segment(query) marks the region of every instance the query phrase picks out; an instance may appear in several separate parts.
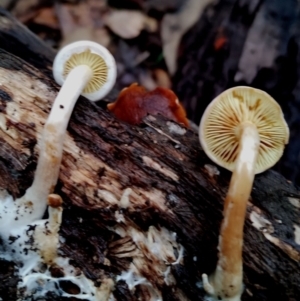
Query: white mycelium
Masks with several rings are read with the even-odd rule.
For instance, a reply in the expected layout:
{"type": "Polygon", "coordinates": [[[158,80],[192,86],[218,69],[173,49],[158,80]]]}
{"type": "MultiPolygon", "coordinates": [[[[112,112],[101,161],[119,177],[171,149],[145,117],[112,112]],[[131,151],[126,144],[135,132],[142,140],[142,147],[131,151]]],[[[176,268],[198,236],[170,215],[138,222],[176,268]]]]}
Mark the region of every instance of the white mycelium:
{"type": "MultiPolygon", "coordinates": [[[[59,230],[62,218],[62,208],[60,203],[58,207],[53,207],[49,206],[49,218],[36,221],[24,226],[5,228],[0,229],[2,241],[0,252],[0,257],[6,260],[12,261],[16,264],[16,268],[15,272],[19,279],[17,292],[19,300],[37,300],[38,298],[47,296],[51,292],[54,296],[71,297],[93,301],[100,300],[102,285],[98,289],[91,280],[87,279],[81,271],[71,265],[68,258],[58,255],[59,241],[59,230]],[[78,288],[76,294],[71,294],[65,291],[61,283],[66,283],[66,281],[70,282],[78,288]],[[53,270],[59,271],[59,275],[53,274],[53,270]]],[[[6,205],[13,201],[11,196],[7,196],[2,199],[6,205]]],[[[109,300],[110,291],[108,297],[104,300],[109,300]]],[[[58,197],[56,195],[51,196],[58,197]]]]}

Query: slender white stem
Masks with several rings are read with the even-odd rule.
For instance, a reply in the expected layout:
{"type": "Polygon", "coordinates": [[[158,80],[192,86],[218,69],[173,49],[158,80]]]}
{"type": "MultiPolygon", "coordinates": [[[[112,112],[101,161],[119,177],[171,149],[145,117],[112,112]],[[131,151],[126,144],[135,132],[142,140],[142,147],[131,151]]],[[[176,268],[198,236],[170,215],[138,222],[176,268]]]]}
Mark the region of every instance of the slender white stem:
{"type": "Polygon", "coordinates": [[[224,211],[224,217],[221,228],[221,233],[219,239],[219,257],[216,269],[214,273],[210,278],[208,283],[207,275],[203,275],[204,286],[208,293],[214,296],[216,300],[220,300],[235,301],[239,300],[242,293],[243,285],[243,264],[242,260],[243,232],[247,204],[251,191],[255,174],[255,167],[259,146],[259,135],[255,126],[250,123],[244,123],[241,127],[240,148],[235,167],[231,179],[229,188],[225,202],[224,211]]]}
{"type": "Polygon", "coordinates": [[[92,72],[88,66],[82,65],[73,69],[68,75],[55,100],[48,118],[43,130],[40,146],[39,156],[36,170],[32,186],[28,188],[24,196],[20,198],[17,202],[19,205],[32,207],[30,220],[34,220],[42,217],[45,211],[47,204],[47,198],[50,193],[52,193],[57,182],[59,173],[62,156],[64,139],[68,123],[75,104],[82,91],[91,78],[92,72]]]}

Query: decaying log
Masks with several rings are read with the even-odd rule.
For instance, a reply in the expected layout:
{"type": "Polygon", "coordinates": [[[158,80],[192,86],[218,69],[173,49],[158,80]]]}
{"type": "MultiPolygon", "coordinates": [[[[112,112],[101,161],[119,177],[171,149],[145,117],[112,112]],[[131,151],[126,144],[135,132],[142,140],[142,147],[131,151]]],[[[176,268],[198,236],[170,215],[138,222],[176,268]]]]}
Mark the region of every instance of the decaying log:
{"type": "MultiPolygon", "coordinates": [[[[72,116],[68,129],[59,181],[55,190],[64,200],[63,222],[60,233],[61,237],[60,254],[72,259],[72,264],[82,270],[87,277],[101,287],[111,278],[114,284],[113,293],[115,300],[150,300],[150,295],[160,293],[163,300],[204,300],[204,292],[201,286],[201,274],[213,271],[217,257],[218,232],[222,217],[222,208],[230,174],[211,163],[200,148],[196,131],[187,130],[172,122],[156,117],[149,116],[141,126],[130,126],[117,120],[100,104],[91,103],[84,98],[80,98],[72,116]],[[116,277],[131,268],[132,261],[146,282],[130,289],[126,283],[116,277]],[[127,199],[121,197],[127,187],[132,190],[127,199]],[[162,248],[167,249],[165,258],[161,258],[162,248]],[[183,250],[183,259],[178,258],[183,250]]],[[[0,9],[0,142],[0,186],[16,197],[21,196],[32,181],[39,151],[38,143],[42,128],[59,87],[54,83],[51,73],[52,52],[4,11],[0,9]]],[[[244,267],[245,290],[242,300],[300,300],[300,253],[299,228],[300,192],[289,182],[273,170],[257,176],[249,203],[245,228],[244,267]]],[[[16,300],[17,281],[14,263],[0,260],[0,299],[5,300],[16,300]]],[[[60,287],[74,296],[71,300],[77,300],[78,289],[69,283],[60,287]]],[[[42,300],[68,300],[50,293],[42,300]]]]}

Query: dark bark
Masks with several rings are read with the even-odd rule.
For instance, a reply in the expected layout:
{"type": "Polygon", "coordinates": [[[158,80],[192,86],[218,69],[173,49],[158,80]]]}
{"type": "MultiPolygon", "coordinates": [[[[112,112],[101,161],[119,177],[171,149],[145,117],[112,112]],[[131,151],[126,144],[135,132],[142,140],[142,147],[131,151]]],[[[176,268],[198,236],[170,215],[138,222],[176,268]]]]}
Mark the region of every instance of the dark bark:
{"type": "MultiPolygon", "coordinates": [[[[141,126],[130,126],[117,120],[100,104],[91,103],[80,97],[69,124],[59,182],[55,191],[63,197],[64,207],[63,221],[60,234],[65,239],[60,248],[61,253],[73,259],[73,264],[83,270],[86,276],[100,285],[105,278],[114,278],[127,268],[136,255],[124,250],[124,245],[138,252],[143,264],[140,268],[142,275],[161,292],[164,300],[203,300],[204,292],[199,285],[202,273],[211,273],[216,266],[218,233],[222,217],[223,200],[227,190],[230,173],[220,168],[220,174],[215,173],[212,164],[200,148],[196,131],[188,130],[183,134],[171,132],[169,122],[161,118],[148,117],[141,126]],[[184,246],[184,257],[181,263],[170,267],[177,284],[167,285],[155,270],[158,261],[148,256],[146,250],[136,245],[129,233],[129,227],[147,235],[150,226],[154,226],[157,231],[163,227],[177,233],[177,241],[184,246]],[[133,190],[128,208],[120,208],[119,200],[125,187],[133,190]],[[122,239],[114,229],[118,227],[129,234],[122,239]],[[116,214],[121,214],[125,218],[126,224],[117,222],[116,214]],[[98,191],[111,192],[110,197],[98,191]],[[121,257],[120,252],[129,254],[121,257]]],[[[4,11],[0,9],[0,103],[1,112],[0,185],[16,197],[22,195],[32,181],[38,155],[38,139],[58,88],[51,75],[53,52],[14,20],[4,11]]],[[[248,210],[245,228],[244,267],[245,292],[242,300],[300,300],[300,247],[295,241],[294,227],[299,224],[300,194],[292,184],[274,171],[268,171],[256,177],[248,210]]],[[[11,263],[0,261],[0,283],[0,297],[4,300],[15,300],[14,292],[16,281],[11,263]],[[8,296],[7,289],[12,292],[8,296]]],[[[118,300],[148,300],[142,286],[138,286],[131,292],[123,280],[115,284],[114,296],[118,300]]],[[[49,300],[63,300],[54,295],[49,300]]],[[[67,284],[66,291],[73,289],[67,284]]]]}

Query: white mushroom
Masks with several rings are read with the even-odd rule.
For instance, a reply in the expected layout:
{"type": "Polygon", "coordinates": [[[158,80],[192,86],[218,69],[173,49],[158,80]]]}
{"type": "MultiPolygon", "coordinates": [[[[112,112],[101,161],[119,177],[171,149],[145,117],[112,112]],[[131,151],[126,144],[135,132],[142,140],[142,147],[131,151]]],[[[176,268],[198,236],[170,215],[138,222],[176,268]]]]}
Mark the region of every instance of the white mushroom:
{"type": "Polygon", "coordinates": [[[78,98],[81,94],[93,101],[103,98],[111,89],[115,83],[116,75],[116,65],[113,57],[104,47],[96,43],[89,41],[80,41],[69,45],[60,50],[55,59],[53,67],[53,72],[55,80],[62,86],[55,100],[47,121],[44,127],[40,144],[40,151],[37,166],[32,185],[27,190],[25,195],[15,201],[10,197],[0,204],[0,233],[10,229],[9,224],[13,227],[24,226],[42,217],[46,209],[48,195],[52,193],[57,182],[62,156],[64,139],[68,123],[75,104],[78,98]]]}

